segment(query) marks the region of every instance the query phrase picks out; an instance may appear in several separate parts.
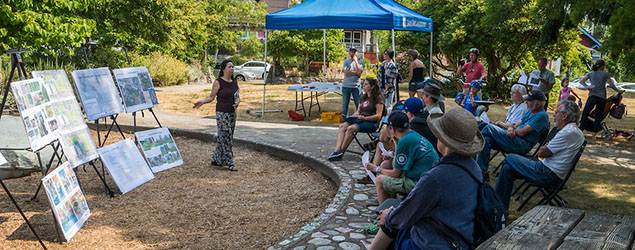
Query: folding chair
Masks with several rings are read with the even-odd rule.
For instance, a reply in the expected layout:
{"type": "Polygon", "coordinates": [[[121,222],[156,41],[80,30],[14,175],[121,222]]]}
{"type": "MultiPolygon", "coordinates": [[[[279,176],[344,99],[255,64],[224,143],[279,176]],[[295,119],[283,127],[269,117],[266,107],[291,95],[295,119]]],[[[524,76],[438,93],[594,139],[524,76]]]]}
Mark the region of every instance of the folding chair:
{"type": "MultiPolygon", "coordinates": [[[[533,153],[529,154],[529,152],[524,156],[527,156],[533,158],[535,158],[540,148],[556,135],[559,130],[557,127],[553,127],[549,132],[549,130],[545,130],[541,136],[538,141],[537,146],[533,153]]],[[[498,153],[501,153],[505,158],[508,154],[508,153],[501,150],[499,150],[494,153],[490,158],[490,163],[498,153]]],[[[496,167],[493,171],[496,175],[498,171],[501,167],[503,162],[501,161],[496,167]]]]}
{"type": "MultiPolygon", "coordinates": [[[[380,135],[383,126],[382,121],[383,120],[386,113],[386,109],[384,105],[383,111],[382,109],[380,118],[381,117],[377,122],[377,130],[372,132],[354,132],[353,134],[353,138],[362,150],[365,150],[365,148],[358,138],[356,136],[360,133],[368,134],[367,135],[371,142],[372,142],[378,139],[380,135]]],[[[351,150],[347,150],[347,152],[354,153],[354,154],[363,155],[363,152],[359,152],[351,150]]]]}
{"type": "Polygon", "coordinates": [[[574,170],[584,150],[587,143],[585,140],[582,145],[574,157],[572,166],[565,177],[555,188],[542,186],[525,180],[512,194],[512,196],[515,195],[522,186],[526,186],[516,199],[522,201],[520,206],[516,210],[520,211],[536,193],[540,192],[544,197],[535,205],[544,205],[548,204],[553,205],[557,204],[557,205],[562,207],[566,207],[566,201],[558,193],[565,188],[567,182],[574,170]],[[522,196],[530,187],[535,187],[535,189],[527,198],[523,200],[522,196]]]}

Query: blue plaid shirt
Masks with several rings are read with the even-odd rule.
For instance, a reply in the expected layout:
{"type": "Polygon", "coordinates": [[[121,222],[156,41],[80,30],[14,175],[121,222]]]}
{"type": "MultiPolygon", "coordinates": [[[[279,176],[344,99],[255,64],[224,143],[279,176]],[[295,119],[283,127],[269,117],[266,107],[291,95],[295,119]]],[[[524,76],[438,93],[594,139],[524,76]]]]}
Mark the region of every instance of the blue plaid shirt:
{"type": "Polygon", "coordinates": [[[388,92],[391,93],[394,91],[394,83],[398,72],[396,66],[392,60],[388,62],[383,61],[379,72],[380,86],[381,89],[388,89],[388,92]]]}

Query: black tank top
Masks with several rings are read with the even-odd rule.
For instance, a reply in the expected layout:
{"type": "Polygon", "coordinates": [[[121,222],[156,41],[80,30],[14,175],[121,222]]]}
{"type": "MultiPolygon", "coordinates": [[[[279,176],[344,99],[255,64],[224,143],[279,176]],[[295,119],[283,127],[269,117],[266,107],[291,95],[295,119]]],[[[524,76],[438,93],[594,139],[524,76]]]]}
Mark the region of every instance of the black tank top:
{"type": "Polygon", "coordinates": [[[411,79],[411,83],[414,82],[420,82],[424,81],[424,69],[426,69],[422,67],[420,68],[414,68],[413,71],[413,75],[411,79]]]}
{"type": "Polygon", "coordinates": [[[237,81],[235,79],[231,82],[227,82],[220,77],[216,79],[219,81],[220,87],[217,96],[216,111],[232,113],[236,111],[233,106],[235,100],[234,95],[238,89],[237,81]]]}

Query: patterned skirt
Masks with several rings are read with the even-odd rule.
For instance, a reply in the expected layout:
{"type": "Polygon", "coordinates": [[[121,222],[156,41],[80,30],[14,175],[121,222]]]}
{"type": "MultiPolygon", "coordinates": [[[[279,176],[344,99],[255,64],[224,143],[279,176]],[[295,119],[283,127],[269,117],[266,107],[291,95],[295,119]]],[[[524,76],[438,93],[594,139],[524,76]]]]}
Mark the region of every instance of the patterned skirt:
{"type": "Polygon", "coordinates": [[[236,119],[236,113],[234,112],[230,113],[226,112],[216,112],[217,122],[217,141],[216,146],[213,157],[213,161],[219,165],[228,166],[234,166],[234,161],[232,147],[232,140],[235,127],[236,119]]]}

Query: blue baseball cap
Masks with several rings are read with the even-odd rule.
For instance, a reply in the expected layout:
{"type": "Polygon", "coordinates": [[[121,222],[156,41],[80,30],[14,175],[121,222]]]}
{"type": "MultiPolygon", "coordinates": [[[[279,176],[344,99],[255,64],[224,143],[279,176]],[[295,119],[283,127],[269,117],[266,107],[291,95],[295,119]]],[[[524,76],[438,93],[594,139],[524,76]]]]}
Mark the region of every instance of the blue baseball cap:
{"type": "Polygon", "coordinates": [[[423,112],[424,106],[423,102],[419,98],[415,97],[410,97],[404,101],[403,108],[404,111],[409,112],[415,115],[416,115],[423,112]]]}

